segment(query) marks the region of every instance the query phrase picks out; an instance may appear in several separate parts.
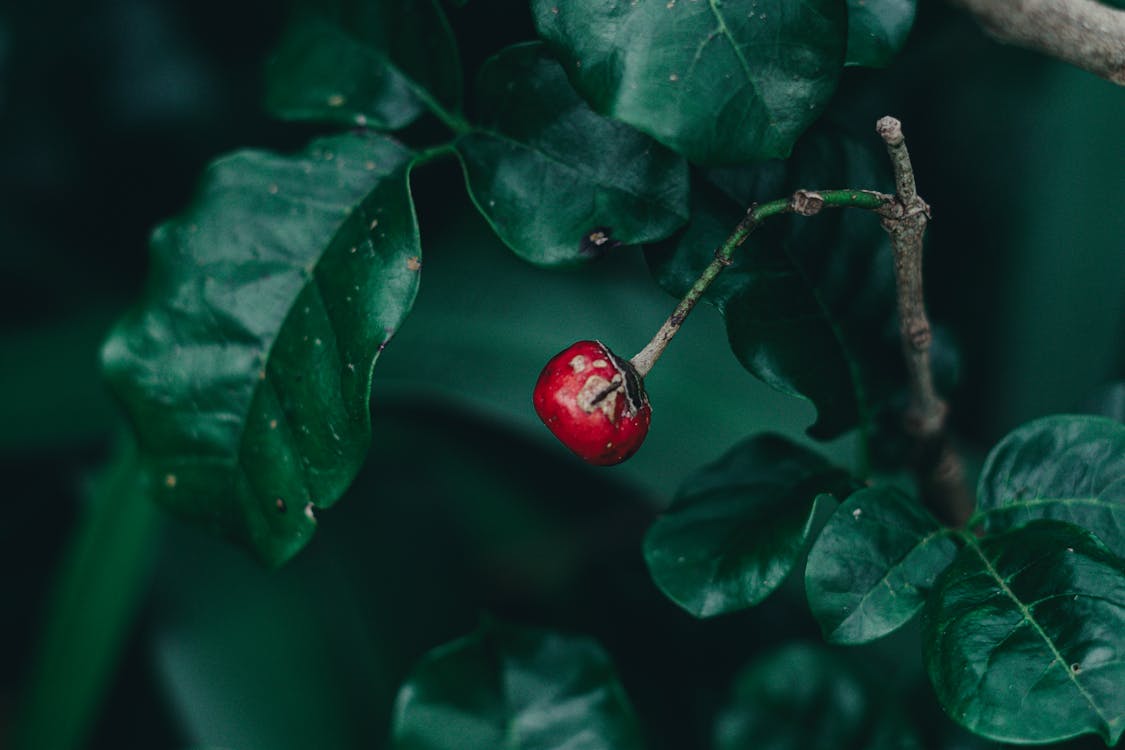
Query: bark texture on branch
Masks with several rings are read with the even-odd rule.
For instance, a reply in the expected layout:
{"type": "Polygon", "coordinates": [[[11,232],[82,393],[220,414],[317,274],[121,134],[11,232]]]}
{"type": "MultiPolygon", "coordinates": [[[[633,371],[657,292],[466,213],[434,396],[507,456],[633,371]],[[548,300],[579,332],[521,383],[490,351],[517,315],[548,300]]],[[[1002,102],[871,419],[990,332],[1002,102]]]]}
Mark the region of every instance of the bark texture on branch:
{"type": "Polygon", "coordinates": [[[1119,85],[1125,85],[1125,12],[1091,0],[951,0],[954,4],[968,11],[987,32],[999,41],[1038,51],[1084,69],[1119,85]]]}
{"type": "Polygon", "coordinates": [[[910,382],[910,400],[904,418],[905,432],[915,440],[914,472],[923,501],[944,523],[956,527],[963,527],[973,512],[974,501],[967,484],[963,463],[946,429],[947,405],[936,392],[933,381],[930,352],[932,335],[924,304],[922,263],[924,234],[929,220],[929,208],[917,193],[913,170],[899,121],[892,117],[883,117],[875,126],[886,145],[895,176],[896,194],[894,202],[881,211],[883,227],[889,235],[894,253],[897,301],[901,342],[910,382]]]}

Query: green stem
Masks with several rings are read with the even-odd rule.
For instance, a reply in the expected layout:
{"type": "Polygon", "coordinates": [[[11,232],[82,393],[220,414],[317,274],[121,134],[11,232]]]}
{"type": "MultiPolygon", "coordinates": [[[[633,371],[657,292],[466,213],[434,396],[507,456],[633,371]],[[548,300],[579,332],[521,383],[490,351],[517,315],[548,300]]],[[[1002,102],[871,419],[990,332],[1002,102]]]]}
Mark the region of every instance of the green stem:
{"type": "Polygon", "coordinates": [[[445,143],[422,150],[416,154],[411,164],[412,167],[419,166],[450,156],[456,156],[456,150],[451,143],[445,143]]]}
{"type": "Polygon", "coordinates": [[[848,207],[880,211],[894,201],[892,196],[868,190],[833,190],[819,191],[799,190],[789,197],[751,206],[733,231],[716,250],[712,260],[650,342],[630,361],[641,377],[646,376],[697,303],[722,270],[733,263],[733,255],[760,224],[770,217],[791,213],[807,216],[816,215],[823,207],[842,208],[848,207]]]}
{"type": "Polygon", "coordinates": [[[459,113],[452,112],[444,108],[429,92],[418,86],[413,86],[412,90],[421,100],[431,114],[457,135],[464,135],[472,130],[471,124],[459,113]]]}
{"type": "Polygon", "coordinates": [[[150,575],[160,517],[144,482],[139,464],[131,448],[127,448],[99,483],[57,572],[45,613],[44,625],[32,664],[32,673],[8,740],[13,750],[70,750],[84,745],[112,676],[150,575]]]}

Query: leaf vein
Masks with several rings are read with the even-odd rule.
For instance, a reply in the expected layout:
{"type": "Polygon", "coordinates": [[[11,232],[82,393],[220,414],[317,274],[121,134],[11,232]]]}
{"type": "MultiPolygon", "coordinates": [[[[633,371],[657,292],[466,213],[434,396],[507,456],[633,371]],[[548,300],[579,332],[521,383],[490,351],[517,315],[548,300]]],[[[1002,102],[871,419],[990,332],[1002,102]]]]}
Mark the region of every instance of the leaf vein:
{"type": "Polygon", "coordinates": [[[1034,617],[1032,613],[1008,586],[1006,581],[999,573],[981,549],[975,538],[966,535],[969,545],[978,556],[987,572],[1000,588],[1005,595],[1015,604],[1023,619],[1031,626],[1047,645],[1054,658],[1047,668],[1056,663],[1063,670],[1074,686],[1102,721],[1108,725],[1110,721],[1094,698],[1078,680],[1076,676],[1066,663],[1061,653],[1054,642],[1034,617]]]}

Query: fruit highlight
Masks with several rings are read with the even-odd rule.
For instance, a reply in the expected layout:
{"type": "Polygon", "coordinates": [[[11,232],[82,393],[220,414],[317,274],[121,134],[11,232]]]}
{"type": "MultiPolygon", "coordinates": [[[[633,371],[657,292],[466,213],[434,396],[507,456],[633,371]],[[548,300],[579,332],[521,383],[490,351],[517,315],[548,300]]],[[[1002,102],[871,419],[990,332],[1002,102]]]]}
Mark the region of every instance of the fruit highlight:
{"type": "Polygon", "coordinates": [[[640,376],[630,361],[618,357],[599,341],[579,341],[553,357],[544,368],[534,388],[533,401],[537,414],[556,437],[579,457],[592,464],[606,466],[621,463],[636,452],[646,437],[651,419],[651,407],[640,376]]]}

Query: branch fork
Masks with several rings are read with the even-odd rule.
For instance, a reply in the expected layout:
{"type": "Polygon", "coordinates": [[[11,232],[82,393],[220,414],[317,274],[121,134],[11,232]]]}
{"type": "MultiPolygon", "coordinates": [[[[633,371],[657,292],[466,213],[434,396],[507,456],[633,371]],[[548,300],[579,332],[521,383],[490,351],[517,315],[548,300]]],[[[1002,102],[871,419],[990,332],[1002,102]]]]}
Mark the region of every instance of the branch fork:
{"type": "Polygon", "coordinates": [[[876,130],[885,142],[895,176],[896,196],[881,214],[883,226],[890,238],[894,254],[897,303],[901,344],[910,380],[910,400],[903,418],[903,428],[916,444],[914,470],[922,499],[947,525],[962,527],[971,515],[974,503],[967,485],[963,463],[946,430],[948,406],[934,388],[930,353],[932,330],[925,310],[923,294],[923,237],[930,218],[929,207],[917,193],[912,166],[899,121],[891,116],[878,120],[876,130]]]}
{"type": "Polygon", "coordinates": [[[647,375],[703,294],[722,270],[732,264],[734,252],[765,219],[782,214],[814,216],[826,208],[861,208],[879,215],[893,247],[901,344],[910,380],[910,401],[903,418],[903,428],[917,445],[914,470],[923,500],[947,525],[962,527],[972,513],[973,501],[966,484],[962,459],[953,447],[945,428],[949,408],[935,391],[930,358],[932,335],[923,300],[922,255],[924,233],[930,219],[930,208],[917,192],[912,166],[899,120],[886,116],[878,121],[876,129],[886,145],[895,177],[896,195],[867,190],[797,190],[787,198],[751,205],[729,237],[716,249],[714,257],[651,341],[629,361],[642,379],[647,375]]]}

